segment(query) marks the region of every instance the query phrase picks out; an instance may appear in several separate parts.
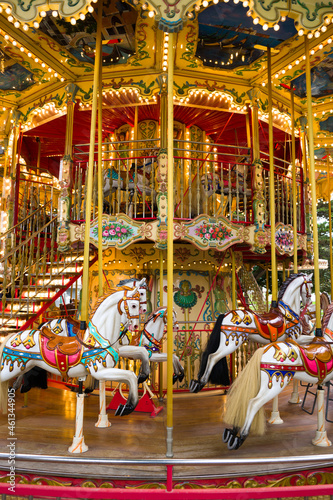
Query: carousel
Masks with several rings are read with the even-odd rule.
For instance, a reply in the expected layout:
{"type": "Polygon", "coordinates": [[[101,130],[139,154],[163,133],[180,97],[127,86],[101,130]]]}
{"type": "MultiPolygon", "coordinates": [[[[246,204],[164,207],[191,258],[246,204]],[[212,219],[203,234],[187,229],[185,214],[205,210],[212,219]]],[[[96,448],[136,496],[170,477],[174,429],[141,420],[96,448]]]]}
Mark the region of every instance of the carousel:
{"type": "Polygon", "coordinates": [[[112,498],[148,498],[184,489],[190,498],[214,498],[215,490],[304,486],[309,497],[312,487],[332,484],[332,414],[330,390],[333,374],[333,307],[320,279],[320,268],[330,268],[330,290],[333,294],[332,237],[329,262],[322,259],[318,237],[317,200],[328,203],[329,236],[332,232],[331,222],[333,101],[333,17],[331,4],[260,0],[179,0],[175,2],[153,0],[33,1],[27,4],[11,0],[0,3],[0,183],[2,194],[0,209],[0,359],[0,490],[3,495],[38,496],[37,485],[64,488],[48,494],[57,498],[73,487],[112,488],[112,498]]]}

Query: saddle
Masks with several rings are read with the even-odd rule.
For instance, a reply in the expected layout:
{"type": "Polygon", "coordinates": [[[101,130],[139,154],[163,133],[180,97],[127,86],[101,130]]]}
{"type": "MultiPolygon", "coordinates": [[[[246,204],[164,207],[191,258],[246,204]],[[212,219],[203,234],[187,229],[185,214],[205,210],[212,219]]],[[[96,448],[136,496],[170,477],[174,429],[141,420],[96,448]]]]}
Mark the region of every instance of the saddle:
{"type": "Polygon", "coordinates": [[[70,356],[78,353],[82,348],[82,344],[84,331],[79,329],[76,333],[76,337],[67,337],[59,335],[53,333],[51,329],[44,325],[41,330],[41,336],[48,339],[46,348],[52,351],[56,349],[62,354],[70,356]]]}
{"type": "Polygon", "coordinates": [[[271,308],[269,312],[261,314],[254,313],[253,316],[258,330],[260,335],[271,342],[277,341],[280,337],[284,335],[286,328],[286,324],[285,319],[281,311],[277,308],[271,308]]]}
{"type": "MultiPolygon", "coordinates": [[[[324,380],[333,370],[333,354],[329,344],[323,338],[314,337],[309,345],[298,345],[305,372],[314,377],[318,377],[318,383],[322,384],[324,380]]],[[[297,344],[296,342],[290,341],[292,343],[297,344]]]]}
{"type": "Polygon", "coordinates": [[[280,310],[277,308],[271,308],[269,312],[260,314],[255,314],[260,324],[265,325],[265,326],[269,324],[275,328],[280,328],[283,326],[284,322],[284,317],[280,310]]]}
{"type": "Polygon", "coordinates": [[[333,359],[333,353],[330,346],[325,340],[320,337],[311,337],[311,342],[307,345],[301,345],[301,349],[309,360],[314,361],[312,360],[317,360],[323,363],[327,363],[333,359]]]}

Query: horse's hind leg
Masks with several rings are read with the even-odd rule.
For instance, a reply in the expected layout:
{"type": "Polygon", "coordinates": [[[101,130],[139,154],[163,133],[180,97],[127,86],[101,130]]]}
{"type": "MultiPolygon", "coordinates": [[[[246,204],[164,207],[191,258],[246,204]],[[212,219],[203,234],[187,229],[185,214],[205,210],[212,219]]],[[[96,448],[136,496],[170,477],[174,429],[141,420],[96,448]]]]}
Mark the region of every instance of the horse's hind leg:
{"type": "Polygon", "coordinates": [[[179,382],[182,382],[184,378],[185,374],[183,366],[181,364],[177,355],[173,354],[173,363],[174,371],[176,378],[179,382]]]}
{"type": "Polygon", "coordinates": [[[276,375],[271,378],[272,386],[270,389],[268,385],[269,379],[267,374],[262,372],[260,389],[256,397],[250,400],[248,406],[245,421],[243,427],[240,429],[239,436],[235,435],[232,431],[228,443],[228,449],[238,449],[248,436],[253,419],[259,410],[269,401],[282,392],[289,382],[289,377],[285,376],[282,383],[281,378],[277,379],[276,375]]]}

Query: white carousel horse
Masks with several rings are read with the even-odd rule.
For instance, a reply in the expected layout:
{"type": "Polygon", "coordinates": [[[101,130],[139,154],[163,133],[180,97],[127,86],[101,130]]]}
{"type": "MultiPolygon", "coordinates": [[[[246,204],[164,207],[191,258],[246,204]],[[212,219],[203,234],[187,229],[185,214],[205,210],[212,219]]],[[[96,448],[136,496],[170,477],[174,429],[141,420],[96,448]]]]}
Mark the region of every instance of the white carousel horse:
{"type": "MultiPolygon", "coordinates": [[[[149,374],[149,360],[146,351],[143,349],[131,349],[130,346],[122,346],[119,342],[120,331],[126,328],[132,331],[131,319],[126,318],[126,324],[124,320],[120,324],[120,329],[118,333],[118,338],[116,337],[112,346],[116,349],[121,357],[141,360],[143,372],[139,372],[138,383],[141,383],[146,380],[149,374]]],[[[40,325],[39,328],[46,327],[50,329],[53,333],[67,337],[71,337],[75,336],[75,332],[79,329],[79,321],[69,318],[59,318],[50,320],[40,325]]],[[[134,288],[138,290],[140,298],[140,307],[139,314],[147,312],[147,288],[146,279],[138,280],[134,278],[132,279],[127,279],[120,281],[112,291],[116,291],[120,286],[122,290],[133,290],[134,288]]],[[[87,383],[85,387],[89,389],[89,384],[87,383]]],[[[25,389],[25,392],[29,389],[25,389]]]]}
{"type": "MultiPolygon", "coordinates": [[[[144,158],[144,166],[138,165],[135,173],[135,167],[131,167],[128,172],[123,170],[119,172],[112,168],[105,169],[103,175],[103,192],[104,200],[108,199],[112,193],[116,193],[118,190],[123,191],[128,191],[129,195],[129,206],[132,207],[134,200],[134,193],[141,197],[145,194],[145,196],[151,196],[154,191],[151,181],[151,173],[153,164],[150,157],[149,159],[144,158]]],[[[124,163],[124,167],[126,167],[126,163],[124,163]]]]}
{"type": "MultiPolygon", "coordinates": [[[[70,337],[57,335],[46,326],[42,326],[40,330],[28,330],[9,335],[0,346],[1,369],[0,374],[0,402],[4,411],[9,381],[36,366],[54,374],[74,378],[84,379],[88,373],[98,380],[111,380],[126,383],[129,387],[129,396],[126,405],[119,405],[115,415],[126,415],[134,410],[138,402],[137,376],[131,371],[115,368],[119,355],[113,344],[118,340],[121,323],[127,320],[131,321],[129,328],[137,329],[139,325],[139,294],[136,288],[128,290],[122,290],[113,289],[97,301],[91,314],[88,327],[82,336],[70,337]]],[[[149,362],[146,371],[149,376],[149,362]]]]}
{"type": "MultiPolygon", "coordinates": [[[[164,335],[167,322],[167,307],[160,307],[153,311],[149,316],[144,325],[143,329],[136,339],[131,336],[126,335],[121,340],[122,345],[129,342],[129,345],[137,345],[145,347],[149,354],[150,362],[167,362],[167,353],[161,352],[162,344],[162,339],[164,335]]],[[[177,355],[173,353],[173,367],[174,371],[173,382],[175,383],[177,380],[182,381],[184,377],[184,370],[177,355]]],[[[173,308],[173,330],[179,330],[179,325],[176,319],[176,313],[173,308]]]]}
{"type": "Polygon", "coordinates": [[[322,385],[333,379],[333,303],[327,309],[323,322],[322,329],[323,337],[314,337],[302,336],[298,341],[290,340],[282,342],[275,342],[257,350],[233,385],[227,401],[227,410],[224,419],[227,425],[232,425],[233,429],[225,429],[223,439],[228,445],[229,449],[237,449],[244,441],[248,435],[252,423],[252,430],[259,435],[264,433],[264,421],[263,412],[259,412],[267,402],[279,394],[293,378],[308,383],[322,385]]]}
{"type": "Polygon", "coordinates": [[[311,302],[312,275],[299,274],[292,275],[282,284],[278,296],[278,307],[265,314],[258,314],[248,310],[235,310],[219,316],[208,341],[206,349],[202,356],[197,380],[192,380],[189,387],[191,392],[199,392],[210,380],[213,384],[224,385],[227,377],[227,365],[225,357],[233,352],[247,340],[267,344],[274,341],[283,340],[289,337],[296,338],[301,334],[301,325],[299,321],[301,304],[301,294],[304,287],[307,300],[311,302]]]}

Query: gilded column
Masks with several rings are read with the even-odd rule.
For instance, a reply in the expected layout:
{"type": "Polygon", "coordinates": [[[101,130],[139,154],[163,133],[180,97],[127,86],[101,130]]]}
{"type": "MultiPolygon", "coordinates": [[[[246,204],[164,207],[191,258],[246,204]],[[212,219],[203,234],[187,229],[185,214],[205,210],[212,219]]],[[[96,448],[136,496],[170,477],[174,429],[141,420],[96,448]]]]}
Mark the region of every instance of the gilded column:
{"type": "Polygon", "coordinates": [[[157,194],[156,201],[158,209],[158,218],[159,222],[156,243],[156,247],[162,250],[167,248],[167,161],[168,157],[167,150],[167,75],[163,75],[158,78],[160,89],[160,104],[161,108],[160,111],[161,121],[160,130],[161,144],[157,159],[157,173],[156,177],[157,185],[157,194]]]}
{"type": "Polygon", "coordinates": [[[72,177],[73,160],[72,155],[73,126],[74,122],[74,117],[75,97],[78,87],[73,84],[68,84],[65,89],[67,93],[67,97],[66,101],[67,107],[66,133],[65,140],[65,148],[64,155],[60,163],[59,181],[60,183],[61,191],[58,203],[58,246],[60,251],[65,251],[69,249],[70,243],[70,221],[72,177]]]}
{"type": "Polygon", "coordinates": [[[259,89],[253,88],[248,94],[251,100],[252,114],[252,134],[253,152],[252,175],[253,203],[253,214],[255,229],[253,250],[258,253],[266,253],[266,239],[264,226],[266,217],[265,209],[264,186],[262,171],[262,164],[260,158],[259,129],[259,120],[258,116],[260,92],[259,89]]]}

